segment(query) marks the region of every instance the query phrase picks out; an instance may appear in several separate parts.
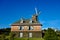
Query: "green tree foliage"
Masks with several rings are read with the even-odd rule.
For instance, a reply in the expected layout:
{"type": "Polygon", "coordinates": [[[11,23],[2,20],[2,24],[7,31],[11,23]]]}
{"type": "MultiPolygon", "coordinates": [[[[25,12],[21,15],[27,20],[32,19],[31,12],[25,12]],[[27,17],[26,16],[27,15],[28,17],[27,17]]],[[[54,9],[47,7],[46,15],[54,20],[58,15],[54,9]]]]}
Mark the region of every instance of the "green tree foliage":
{"type": "Polygon", "coordinates": [[[5,40],[5,34],[2,34],[1,36],[1,40],[5,40]]]}
{"type": "Polygon", "coordinates": [[[0,34],[10,35],[8,34],[11,32],[11,28],[2,28],[4,29],[0,29],[0,34]]]}
{"type": "Polygon", "coordinates": [[[53,29],[49,28],[48,29],[45,34],[44,39],[45,40],[58,40],[58,38],[57,34],[53,29]]]}
{"type": "Polygon", "coordinates": [[[10,31],[11,33],[11,28],[2,28],[4,29],[0,29],[0,40],[8,40],[7,37],[8,36],[9,36],[10,31]]]}
{"type": "Polygon", "coordinates": [[[56,32],[59,40],[60,40],[60,30],[57,30],[56,32]]]}
{"type": "Polygon", "coordinates": [[[14,40],[14,37],[15,35],[12,31],[9,36],[10,36],[10,40],[14,40]]]}

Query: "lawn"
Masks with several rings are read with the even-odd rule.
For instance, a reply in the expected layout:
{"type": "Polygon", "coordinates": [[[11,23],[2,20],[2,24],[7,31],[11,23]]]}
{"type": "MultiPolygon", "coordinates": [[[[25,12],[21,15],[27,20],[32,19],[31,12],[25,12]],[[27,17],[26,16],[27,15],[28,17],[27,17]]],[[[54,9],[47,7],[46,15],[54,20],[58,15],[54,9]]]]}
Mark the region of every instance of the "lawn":
{"type": "MultiPolygon", "coordinates": [[[[42,38],[29,38],[29,40],[45,40],[42,38]]],[[[14,38],[14,40],[28,40],[28,38],[14,38]]]]}

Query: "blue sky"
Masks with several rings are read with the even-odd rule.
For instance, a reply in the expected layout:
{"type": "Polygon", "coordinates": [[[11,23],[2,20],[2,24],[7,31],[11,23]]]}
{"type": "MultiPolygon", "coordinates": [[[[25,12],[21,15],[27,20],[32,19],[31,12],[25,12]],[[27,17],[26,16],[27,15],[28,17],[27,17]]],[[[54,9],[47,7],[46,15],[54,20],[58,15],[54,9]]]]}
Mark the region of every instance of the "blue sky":
{"type": "Polygon", "coordinates": [[[27,18],[31,18],[31,17],[35,12],[35,7],[38,7],[36,8],[42,12],[40,14],[39,17],[40,24],[41,22],[43,26],[42,25],[42,29],[46,28],[45,29],[49,27],[57,29],[60,29],[60,0],[0,0],[0,28],[5,28],[10,27],[10,23],[11,24],[14,22],[18,20],[22,17],[27,18]]]}

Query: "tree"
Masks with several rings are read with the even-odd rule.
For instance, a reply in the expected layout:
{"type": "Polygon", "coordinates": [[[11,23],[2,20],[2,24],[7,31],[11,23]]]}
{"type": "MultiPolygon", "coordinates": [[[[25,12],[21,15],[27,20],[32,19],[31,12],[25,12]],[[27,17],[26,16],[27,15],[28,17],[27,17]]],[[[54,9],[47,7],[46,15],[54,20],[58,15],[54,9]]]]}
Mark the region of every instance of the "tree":
{"type": "Polygon", "coordinates": [[[56,32],[59,40],[60,40],[60,30],[57,30],[56,32]]]}
{"type": "Polygon", "coordinates": [[[10,35],[10,39],[8,40],[14,40],[14,38],[15,34],[13,32],[9,32],[11,33],[8,35],[10,35]]]}
{"type": "Polygon", "coordinates": [[[58,40],[58,38],[57,34],[53,29],[49,28],[48,29],[45,34],[44,39],[45,40],[58,40]]]}
{"type": "Polygon", "coordinates": [[[1,34],[1,40],[5,40],[5,34],[1,34]]]}

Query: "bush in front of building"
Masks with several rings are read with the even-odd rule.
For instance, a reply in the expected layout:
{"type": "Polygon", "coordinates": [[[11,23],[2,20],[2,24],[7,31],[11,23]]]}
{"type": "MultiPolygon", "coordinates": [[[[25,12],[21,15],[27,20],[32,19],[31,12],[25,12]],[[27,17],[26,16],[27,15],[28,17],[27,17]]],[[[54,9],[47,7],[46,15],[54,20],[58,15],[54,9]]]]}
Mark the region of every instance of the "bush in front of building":
{"type": "Polygon", "coordinates": [[[5,40],[5,34],[1,34],[0,36],[0,40],[5,40]]]}
{"type": "Polygon", "coordinates": [[[44,40],[59,40],[57,34],[53,29],[49,28],[48,29],[45,33],[44,40]]]}
{"type": "Polygon", "coordinates": [[[15,34],[12,32],[10,32],[9,36],[10,36],[9,40],[14,40],[14,38],[15,34]]]}

